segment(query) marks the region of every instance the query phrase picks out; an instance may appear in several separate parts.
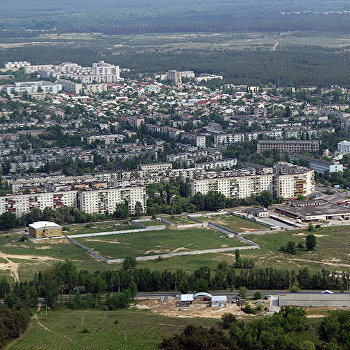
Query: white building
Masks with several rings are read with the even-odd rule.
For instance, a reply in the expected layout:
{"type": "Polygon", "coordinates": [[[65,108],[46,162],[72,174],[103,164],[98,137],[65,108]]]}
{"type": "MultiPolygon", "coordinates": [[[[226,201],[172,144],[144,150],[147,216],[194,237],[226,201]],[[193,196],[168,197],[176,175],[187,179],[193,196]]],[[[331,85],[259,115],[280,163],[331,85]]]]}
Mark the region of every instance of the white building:
{"type": "Polygon", "coordinates": [[[90,214],[95,213],[108,213],[112,214],[116,209],[117,204],[121,204],[127,202],[131,213],[135,213],[135,206],[138,201],[141,205],[144,213],[146,210],[146,191],[145,187],[126,187],[124,188],[108,189],[104,189],[88,191],[80,191],[78,195],[78,208],[83,211],[90,214]]]}
{"type": "Polygon", "coordinates": [[[151,164],[146,164],[140,165],[140,169],[141,171],[152,172],[161,172],[169,170],[173,169],[172,168],[172,164],[170,163],[155,163],[151,164]]]}
{"type": "Polygon", "coordinates": [[[253,195],[257,195],[266,190],[278,197],[282,197],[286,199],[291,199],[296,198],[300,195],[307,196],[314,192],[315,186],[314,171],[303,167],[296,166],[292,164],[280,162],[275,165],[274,168],[267,168],[260,172],[237,170],[237,175],[230,175],[230,172],[210,173],[206,173],[204,178],[197,178],[192,180],[190,184],[192,197],[197,193],[207,194],[210,191],[222,193],[226,198],[246,198],[253,195]]]}
{"type": "Polygon", "coordinates": [[[347,141],[345,140],[338,143],[338,152],[340,153],[347,154],[345,153],[350,153],[350,141],[347,141]]]}
{"type": "Polygon", "coordinates": [[[35,82],[17,82],[12,86],[5,86],[2,90],[9,94],[15,93],[20,94],[25,93],[25,92],[29,94],[42,92],[45,93],[57,94],[58,92],[62,90],[62,85],[58,83],[53,83],[49,81],[39,81],[35,82]]]}
{"type": "Polygon", "coordinates": [[[79,94],[83,91],[82,90],[83,87],[81,83],[77,83],[70,80],[64,79],[60,79],[56,82],[62,85],[62,89],[66,92],[75,94],[79,94]]]}

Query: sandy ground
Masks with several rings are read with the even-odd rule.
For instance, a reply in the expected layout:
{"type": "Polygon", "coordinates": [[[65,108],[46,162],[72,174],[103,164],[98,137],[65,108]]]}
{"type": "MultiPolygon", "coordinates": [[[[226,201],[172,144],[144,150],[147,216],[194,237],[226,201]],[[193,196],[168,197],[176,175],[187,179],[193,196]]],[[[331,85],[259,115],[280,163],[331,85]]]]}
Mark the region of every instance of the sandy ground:
{"type": "MultiPolygon", "coordinates": [[[[262,229],[249,228],[245,227],[241,227],[235,226],[237,227],[231,228],[235,231],[239,231],[238,230],[245,232],[247,232],[258,231],[262,229]]],[[[218,220],[214,219],[213,222],[222,226],[230,227],[230,222],[228,221],[222,220],[218,220]]],[[[233,226],[233,223],[232,224],[233,226]]]]}
{"type": "Polygon", "coordinates": [[[185,308],[180,308],[177,306],[178,302],[175,298],[169,297],[164,303],[160,303],[157,299],[143,300],[137,303],[135,307],[138,309],[144,309],[151,310],[152,312],[166,316],[173,317],[189,318],[190,317],[221,318],[223,314],[227,313],[231,313],[235,315],[245,315],[241,309],[235,304],[227,304],[227,307],[221,308],[214,308],[208,307],[206,303],[195,303],[195,305],[191,307],[185,308]]]}
{"type": "Polygon", "coordinates": [[[10,270],[11,276],[14,278],[15,282],[19,282],[19,272],[18,274],[19,266],[20,264],[10,259],[30,260],[43,262],[53,260],[59,261],[60,259],[55,258],[47,256],[27,255],[21,255],[4,253],[0,251],[0,258],[4,259],[6,262],[4,263],[0,263],[0,270],[10,270]]]}

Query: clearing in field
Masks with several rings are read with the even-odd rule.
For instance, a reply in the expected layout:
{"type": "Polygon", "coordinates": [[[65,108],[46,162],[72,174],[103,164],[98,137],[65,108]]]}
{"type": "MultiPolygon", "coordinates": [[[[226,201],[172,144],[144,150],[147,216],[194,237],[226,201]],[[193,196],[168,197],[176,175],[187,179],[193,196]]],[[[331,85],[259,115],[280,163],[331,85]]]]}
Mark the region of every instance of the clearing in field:
{"type": "Polygon", "coordinates": [[[217,224],[235,231],[240,232],[261,231],[268,230],[268,227],[264,225],[239,217],[232,215],[213,215],[211,216],[206,216],[205,219],[199,218],[201,220],[210,221],[217,224]]]}
{"type": "Polygon", "coordinates": [[[123,234],[118,235],[100,236],[96,239],[95,237],[79,238],[76,240],[107,258],[124,258],[128,256],[142,256],[164,254],[185,251],[210,249],[234,247],[239,247],[247,245],[234,238],[228,238],[225,234],[206,228],[196,229],[195,229],[151,231],[146,232],[123,234]]]}

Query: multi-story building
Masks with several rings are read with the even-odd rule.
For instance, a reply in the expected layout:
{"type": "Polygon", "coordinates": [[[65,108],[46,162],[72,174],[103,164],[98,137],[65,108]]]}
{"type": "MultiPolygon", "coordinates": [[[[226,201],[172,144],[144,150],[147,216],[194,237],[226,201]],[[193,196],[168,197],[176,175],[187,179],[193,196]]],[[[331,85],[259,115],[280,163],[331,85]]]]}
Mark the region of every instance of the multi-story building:
{"type": "Polygon", "coordinates": [[[145,187],[126,187],[124,188],[106,189],[102,189],[87,191],[79,191],[78,196],[78,208],[83,211],[90,214],[95,213],[113,213],[116,209],[117,204],[128,203],[129,211],[134,214],[137,201],[141,204],[143,213],[146,211],[146,191],[145,187]]]}
{"type": "Polygon", "coordinates": [[[304,150],[311,152],[319,152],[319,145],[320,145],[319,141],[313,140],[259,140],[257,146],[257,153],[262,153],[266,150],[270,150],[275,149],[282,153],[289,153],[287,154],[299,153],[304,150]]]}
{"type": "Polygon", "coordinates": [[[350,141],[349,141],[343,140],[345,141],[342,141],[337,144],[338,148],[338,152],[341,153],[345,154],[350,153],[350,141]]]}
{"type": "Polygon", "coordinates": [[[279,162],[274,165],[274,172],[275,176],[274,187],[274,193],[276,197],[281,197],[287,199],[291,199],[296,198],[300,195],[305,196],[312,194],[315,190],[315,180],[314,171],[309,169],[288,163],[283,162],[279,162]]]}
{"type": "Polygon", "coordinates": [[[0,214],[6,212],[10,212],[15,214],[18,216],[25,214],[31,211],[35,208],[43,210],[47,207],[54,209],[57,209],[64,206],[76,207],[77,201],[77,191],[62,191],[64,192],[55,193],[51,192],[30,194],[22,195],[16,195],[0,196],[0,214]]]}
{"type": "Polygon", "coordinates": [[[62,89],[66,92],[70,93],[79,94],[82,92],[83,85],[81,83],[77,83],[70,80],[64,79],[58,79],[57,82],[62,85],[62,89]]]}
{"type": "Polygon", "coordinates": [[[182,82],[181,72],[175,70],[171,70],[167,72],[167,79],[176,85],[181,84],[182,82]]]}
{"type": "Polygon", "coordinates": [[[192,179],[190,185],[192,197],[197,193],[207,194],[210,191],[222,193],[226,198],[246,198],[253,195],[257,195],[266,190],[272,193],[277,197],[282,197],[288,199],[292,199],[301,195],[306,196],[314,192],[315,186],[314,174],[313,170],[282,162],[277,164],[272,168],[265,168],[258,170],[251,169],[245,170],[246,169],[237,170],[236,173],[232,172],[210,173],[202,174],[201,178],[196,178],[192,179]]]}
{"type": "Polygon", "coordinates": [[[170,163],[155,163],[151,164],[146,164],[140,165],[140,169],[141,171],[150,172],[161,172],[169,170],[173,169],[172,168],[172,164],[170,163]]]}
{"type": "Polygon", "coordinates": [[[116,209],[116,205],[127,201],[130,212],[134,214],[136,202],[140,203],[144,213],[146,210],[146,190],[144,186],[136,187],[106,188],[95,190],[79,190],[55,192],[50,192],[21,195],[14,195],[0,196],[0,215],[6,212],[10,212],[20,216],[30,212],[35,208],[42,210],[46,208],[57,209],[64,206],[75,207],[90,214],[95,213],[113,213],[116,209]]]}
{"type": "Polygon", "coordinates": [[[22,93],[29,93],[29,94],[41,92],[45,93],[49,93],[56,94],[60,91],[62,90],[62,85],[58,83],[54,83],[47,81],[38,81],[36,82],[17,82],[12,86],[6,86],[2,89],[8,93],[8,94],[15,93],[21,94],[22,93]]]}

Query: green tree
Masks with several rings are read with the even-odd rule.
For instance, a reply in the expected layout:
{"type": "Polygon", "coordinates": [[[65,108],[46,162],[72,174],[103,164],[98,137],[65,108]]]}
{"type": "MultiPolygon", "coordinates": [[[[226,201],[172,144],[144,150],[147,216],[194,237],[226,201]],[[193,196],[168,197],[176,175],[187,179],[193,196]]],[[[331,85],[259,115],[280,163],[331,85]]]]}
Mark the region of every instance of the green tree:
{"type": "Polygon", "coordinates": [[[286,248],[285,249],[286,252],[290,254],[294,254],[292,255],[296,254],[296,246],[295,242],[291,241],[290,240],[287,244],[286,248]]]}
{"type": "Polygon", "coordinates": [[[129,257],[124,258],[123,265],[123,269],[126,270],[131,270],[135,269],[136,265],[137,265],[137,261],[135,257],[127,256],[129,257]]]}
{"type": "Polygon", "coordinates": [[[308,234],[306,237],[306,249],[309,251],[313,251],[315,248],[317,243],[316,240],[316,236],[313,234],[308,234]]]}

